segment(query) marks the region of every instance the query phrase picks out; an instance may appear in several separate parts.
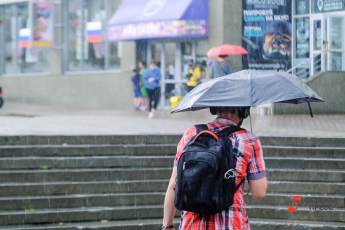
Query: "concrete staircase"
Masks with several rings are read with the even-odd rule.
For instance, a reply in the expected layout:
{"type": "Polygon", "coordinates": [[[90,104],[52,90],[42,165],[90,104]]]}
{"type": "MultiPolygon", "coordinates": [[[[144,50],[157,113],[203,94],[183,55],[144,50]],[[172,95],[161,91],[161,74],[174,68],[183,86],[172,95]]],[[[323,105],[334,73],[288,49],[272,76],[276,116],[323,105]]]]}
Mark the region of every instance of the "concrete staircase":
{"type": "MultiPolygon", "coordinates": [[[[147,230],[158,229],[161,224],[163,198],[170,173],[178,136],[27,136],[16,137],[0,137],[0,229],[13,230],[45,230],[58,229],[65,230],[90,229],[103,230],[118,229],[129,230],[138,229],[147,230]]],[[[262,202],[256,203],[246,196],[248,214],[253,230],[308,230],[336,230],[345,229],[345,139],[287,138],[261,137],[270,181],[268,195],[262,202]],[[293,196],[300,196],[296,212],[289,212],[287,207],[291,205],[293,196]]]]}

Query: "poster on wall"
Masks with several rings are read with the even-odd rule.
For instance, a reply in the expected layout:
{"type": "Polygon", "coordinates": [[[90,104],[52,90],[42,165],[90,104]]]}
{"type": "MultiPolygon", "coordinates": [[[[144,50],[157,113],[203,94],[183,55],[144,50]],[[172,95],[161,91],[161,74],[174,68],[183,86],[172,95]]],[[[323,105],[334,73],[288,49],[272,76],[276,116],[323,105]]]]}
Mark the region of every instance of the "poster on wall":
{"type": "Polygon", "coordinates": [[[291,66],[291,1],[287,0],[243,0],[243,46],[247,49],[248,53],[247,61],[249,69],[278,70],[288,70],[291,66]]]}
{"type": "Polygon", "coordinates": [[[46,1],[38,1],[33,4],[33,47],[44,48],[48,48],[52,46],[53,36],[53,3],[46,1]]]}

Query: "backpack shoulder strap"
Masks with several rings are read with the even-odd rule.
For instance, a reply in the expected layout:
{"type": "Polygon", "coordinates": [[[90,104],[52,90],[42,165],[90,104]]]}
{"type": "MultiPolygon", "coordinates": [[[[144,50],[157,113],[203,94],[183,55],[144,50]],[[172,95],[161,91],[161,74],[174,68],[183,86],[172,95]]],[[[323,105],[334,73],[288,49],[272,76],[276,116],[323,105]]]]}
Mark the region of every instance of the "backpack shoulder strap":
{"type": "Polygon", "coordinates": [[[195,126],[197,133],[197,134],[205,130],[208,130],[208,126],[205,124],[199,124],[195,125],[195,126]]]}
{"type": "Polygon", "coordinates": [[[225,128],[218,132],[219,135],[229,136],[232,133],[240,130],[244,130],[243,129],[237,126],[233,125],[230,126],[225,128]]]}

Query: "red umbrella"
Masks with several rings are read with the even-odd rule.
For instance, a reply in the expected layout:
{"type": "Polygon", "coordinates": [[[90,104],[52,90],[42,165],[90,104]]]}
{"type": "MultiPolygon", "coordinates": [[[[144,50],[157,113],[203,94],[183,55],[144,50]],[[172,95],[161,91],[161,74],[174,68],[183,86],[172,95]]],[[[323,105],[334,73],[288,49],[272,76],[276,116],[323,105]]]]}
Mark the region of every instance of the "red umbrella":
{"type": "Polygon", "coordinates": [[[236,45],[225,44],[223,45],[214,47],[209,50],[207,54],[209,58],[210,57],[214,57],[226,55],[237,55],[248,54],[248,53],[242,46],[236,45]]]}

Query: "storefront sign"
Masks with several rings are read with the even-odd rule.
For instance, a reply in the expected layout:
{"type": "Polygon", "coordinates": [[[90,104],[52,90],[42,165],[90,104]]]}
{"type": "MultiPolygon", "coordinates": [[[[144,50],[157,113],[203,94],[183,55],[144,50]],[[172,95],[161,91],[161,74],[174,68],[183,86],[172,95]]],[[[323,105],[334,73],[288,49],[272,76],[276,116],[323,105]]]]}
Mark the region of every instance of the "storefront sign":
{"type": "Polygon", "coordinates": [[[48,48],[52,46],[53,36],[53,3],[46,1],[39,1],[35,3],[34,2],[33,11],[33,20],[34,18],[33,25],[34,25],[33,32],[33,47],[44,48],[48,48]]]}
{"type": "Polygon", "coordinates": [[[153,22],[132,24],[120,25],[113,26],[108,29],[109,40],[129,40],[151,38],[167,38],[176,37],[174,38],[182,37],[207,37],[208,31],[208,25],[206,20],[176,20],[172,21],[167,21],[153,22]]]}
{"type": "Polygon", "coordinates": [[[286,70],[290,68],[291,64],[291,1],[283,0],[243,0],[243,28],[244,46],[248,51],[248,67],[255,69],[263,69],[286,70]]]}
{"type": "Polygon", "coordinates": [[[166,38],[175,39],[186,38],[184,39],[195,38],[207,38],[208,34],[208,0],[127,0],[123,0],[117,11],[115,13],[109,20],[107,24],[108,41],[131,40],[166,38]]]}
{"type": "Polygon", "coordinates": [[[340,11],[345,10],[345,0],[313,0],[314,6],[314,12],[316,13],[323,12],[336,11],[340,11]]]}

